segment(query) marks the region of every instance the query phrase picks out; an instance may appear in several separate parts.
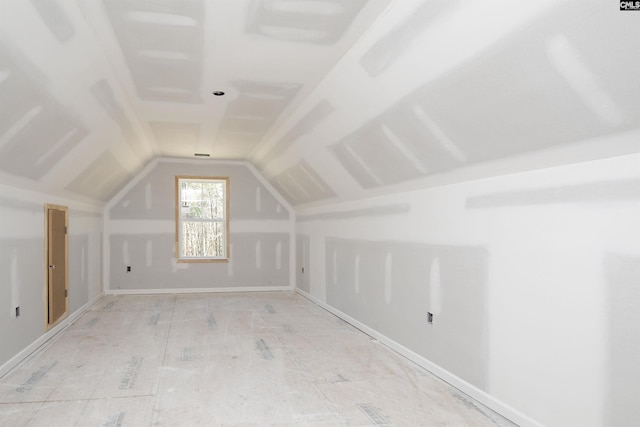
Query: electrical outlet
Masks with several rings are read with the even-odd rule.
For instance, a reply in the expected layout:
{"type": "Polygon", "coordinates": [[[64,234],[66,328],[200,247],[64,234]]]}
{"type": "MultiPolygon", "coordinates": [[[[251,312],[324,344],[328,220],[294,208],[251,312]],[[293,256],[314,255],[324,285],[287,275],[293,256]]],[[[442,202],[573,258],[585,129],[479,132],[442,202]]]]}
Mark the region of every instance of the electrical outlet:
{"type": "Polygon", "coordinates": [[[15,308],[15,317],[19,317],[20,315],[20,307],[18,306],[16,307],[15,308]]]}
{"type": "Polygon", "coordinates": [[[131,266],[127,266],[126,269],[127,272],[131,272],[131,266]]]}
{"type": "Polygon", "coordinates": [[[429,324],[433,324],[433,320],[434,316],[433,313],[429,312],[427,312],[427,320],[429,324]]]}

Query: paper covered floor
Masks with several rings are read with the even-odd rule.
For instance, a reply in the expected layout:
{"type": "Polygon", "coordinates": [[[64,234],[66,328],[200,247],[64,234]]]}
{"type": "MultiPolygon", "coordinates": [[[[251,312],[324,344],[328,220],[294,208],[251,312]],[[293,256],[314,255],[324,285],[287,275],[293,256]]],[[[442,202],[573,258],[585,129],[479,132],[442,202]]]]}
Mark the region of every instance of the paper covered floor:
{"type": "Polygon", "coordinates": [[[0,426],[132,426],[301,425],[312,426],[391,425],[512,426],[507,421],[353,327],[300,296],[291,292],[121,296],[105,296],[73,324],[0,380],[0,426]]]}

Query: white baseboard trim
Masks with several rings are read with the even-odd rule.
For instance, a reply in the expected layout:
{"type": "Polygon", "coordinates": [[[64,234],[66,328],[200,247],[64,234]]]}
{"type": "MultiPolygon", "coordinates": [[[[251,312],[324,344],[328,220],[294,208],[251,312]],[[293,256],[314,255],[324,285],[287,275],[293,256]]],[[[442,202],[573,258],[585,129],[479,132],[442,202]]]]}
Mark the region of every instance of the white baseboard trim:
{"type": "Polygon", "coordinates": [[[348,315],[321,301],[306,292],[296,288],[297,293],[377,340],[386,346],[435,375],[455,388],[466,394],[487,407],[513,422],[522,427],[543,427],[543,425],[535,420],[455,375],[425,358],[348,315]]]}
{"type": "Polygon", "coordinates": [[[69,326],[93,306],[105,293],[101,293],[92,300],[88,302],[68,316],[55,326],[46,332],[33,342],[6,362],[0,366],[0,379],[16,367],[53,338],[69,326]]]}
{"type": "Polygon", "coordinates": [[[105,291],[105,294],[110,295],[140,295],[163,294],[183,294],[206,293],[223,293],[246,292],[263,292],[286,291],[294,291],[293,287],[289,286],[266,286],[262,287],[236,287],[206,288],[181,288],[159,289],[109,289],[105,291]]]}

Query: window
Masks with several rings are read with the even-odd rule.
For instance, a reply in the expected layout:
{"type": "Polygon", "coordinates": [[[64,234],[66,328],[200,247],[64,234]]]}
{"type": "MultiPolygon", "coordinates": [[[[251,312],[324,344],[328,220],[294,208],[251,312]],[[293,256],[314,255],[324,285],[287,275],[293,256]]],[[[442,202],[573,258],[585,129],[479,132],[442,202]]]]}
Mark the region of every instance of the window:
{"type": "Polygon", "coordinates": [[[178,262],[205,262],[224,261],[228,259],[229,233],[228,211],[229,201],[228,195],[229,183],[229,178],[176,176],[176,236],[177,258],[178,262]]]}

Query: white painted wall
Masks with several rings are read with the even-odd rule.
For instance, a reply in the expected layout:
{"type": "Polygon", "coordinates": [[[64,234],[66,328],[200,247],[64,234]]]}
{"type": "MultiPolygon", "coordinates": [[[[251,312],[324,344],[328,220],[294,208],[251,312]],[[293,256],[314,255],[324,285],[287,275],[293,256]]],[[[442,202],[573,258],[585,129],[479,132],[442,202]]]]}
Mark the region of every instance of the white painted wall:
{"type": "Polygon", "coordinates": [[[102,293],[101,271],[102,261],[102,232],[103,228],[102,207],[7,186],[0,187],[0,376],[9,368],[11,359],[39,340],[51,335],[45,331],[45,304],[47,296],[45,289],[45,266],[44,227],[45,203],[69,206],[69,253],[68,266],[69,318],[78,313],[81,308],[92,301],[102,293]],[[15,306],[20,306],[20,317],[15,316],[15,306]]]}
{"type": "Polygon", "coordinates": [[[640,155],[631,155],[505,175],[344,203],[297,210],[297,236],[310,239],[309,294],[461,378],[460,385],[473,394],[473,386],[504,403],[516,421],[525,424],[598,426],[633,425],[640,416],[640,386],[638,332],[640,291],[640,155]],[[472,315],[483,326],[467,337],[464,319],[472,315]],[[375,252],[390,247],[391,265],[375,261],[375,252]],[[434,325],[426,324],[427,310],[435,313],[434,325]],[[327,246],[335,247],[338,238],[336,261],[327,246]],[[481,359],[481,369],[465,368],[481,359]],[[381,280],[374,274],[363,280],[370,270],[376,271],[381,280]],[[337,263],[337,278],[332,275],[337,263]]]}

